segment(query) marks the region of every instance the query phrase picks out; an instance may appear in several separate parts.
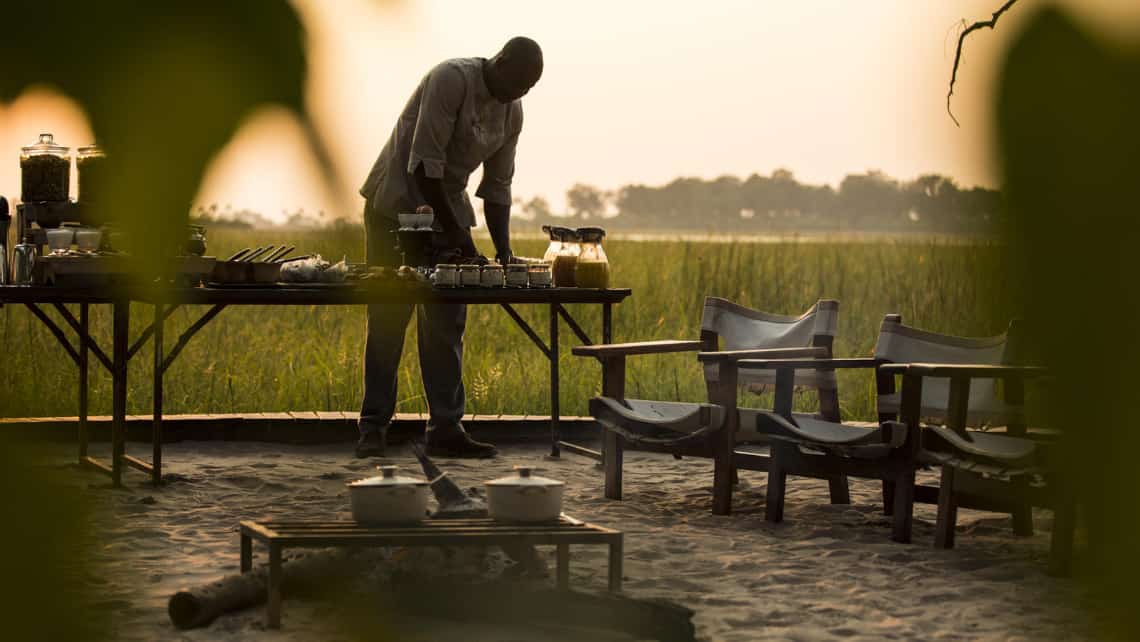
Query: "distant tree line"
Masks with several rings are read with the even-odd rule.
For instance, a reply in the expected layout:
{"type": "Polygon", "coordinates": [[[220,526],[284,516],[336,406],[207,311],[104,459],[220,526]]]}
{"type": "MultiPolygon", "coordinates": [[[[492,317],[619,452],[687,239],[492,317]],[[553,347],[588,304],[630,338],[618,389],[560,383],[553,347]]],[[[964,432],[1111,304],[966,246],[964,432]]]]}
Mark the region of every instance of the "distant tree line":
{"type": "MultiPolygon", "coordinates": [[[[627,185],[610,192],[579,183],[568,189],[564,216],[580,221],[605,218],[604,226],[615,229],[780,232],[799,230],[913,232],[984,235],[996,232],[1001,219],[1002,199],[999,191],[978,187],[964,188],[948,177],[932,173],[904,183],[877,171],[847,175],[837,187],[800,183],[789,170],[778,169],[769,176],[754,174],[744,179],[728,175],[711,180],[681,177],[663,186],[627,185]]],[[[546,199],[536,197],[520,203],[523,216],[547,221],[553,214],[546,199]]]]}

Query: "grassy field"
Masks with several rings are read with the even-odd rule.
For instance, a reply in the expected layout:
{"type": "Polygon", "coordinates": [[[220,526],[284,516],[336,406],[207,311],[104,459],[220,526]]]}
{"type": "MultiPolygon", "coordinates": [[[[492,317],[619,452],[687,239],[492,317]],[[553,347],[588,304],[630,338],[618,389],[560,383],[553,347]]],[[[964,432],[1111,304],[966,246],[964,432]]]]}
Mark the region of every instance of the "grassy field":
{"type": "MultiPolygon", "coordinates": [[[[769,311],[796,315],[822,297],[841,301],[837,356],[870,355],[883,313],[901,313],[907,323],[937,331],[983,336],[1002,332],[1015,310],[998,246],[944,241],[745,243],[614,240],[606,243],[616,286],[632,287],[634,296],[615,308],[615,341],[698,337],[702,299],[711,294],[769,311]]],[[[302,410],[357,410],[361,399],[364,310],[344,307],[229,309],[198,335],[167,374],[165,408],[168,413],[207,413],[302,410]]],[[[476,306],[469,308],[465,360],[468,412],[480,414],[548,414],[548,367],[536,349],[499,307],[476,306]]],[[[0,416],[55,416],[76,414],[76,371],[56,341],[23,307],[0,308],[0,333],[5,355],[0,372],[0,416]]],[[[363,260],[363,234],[356,228],[315,231],[209,231],[210,254],[224,256],[241,247],[286,242],[333,259],[363,260]]],[[[648,398],[696,400],[704,396],[700,370],[691,355],[634,358],[627,375],[629,395],[648,398]]],[[[598,392],[600,371],[597,363],[571,356],[565,339],[561,356],[563,415],[586,414],[586,400],[598,392]]],[[[845,416],[867,420],[874,415],[873,381],[867,374],[844,374],[841,379],[841,400],[845,416]]],[[[425,411],[411,323],[401,366],[399,412],[425,411]]],[[[131,365],[128,413],[146,414],[150,409],[151,352],[148,346],[131,365]]],[[[92,364],[92,414],[110,414],[110,377],[92,364]]],[[[169,342],[205,309],[179,309],[167,325],[169,342]]],[[[93,324],[102,346],[110,346],[110,310],[94,310],[93,324]]],[[[600,338],[600,310],[592,308],[572,310],[587,330],[600,338]]],[[[519,306],[519,312],[544,334],[548,320],[546,308],[519,306]]],[[[540,255],[546,243],[533,239],[516,242],[516,253],[540,255]]],[[[140,305],[132,315],[134,337],[152,312],[140,305]]],[[[479,244],[489,252],[489,240],[479,244]]]]}

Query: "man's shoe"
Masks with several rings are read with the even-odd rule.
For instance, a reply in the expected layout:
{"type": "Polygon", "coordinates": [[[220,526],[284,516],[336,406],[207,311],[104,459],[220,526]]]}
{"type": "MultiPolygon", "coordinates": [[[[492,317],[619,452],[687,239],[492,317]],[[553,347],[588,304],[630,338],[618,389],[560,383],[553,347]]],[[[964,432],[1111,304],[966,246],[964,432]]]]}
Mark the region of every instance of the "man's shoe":
{"type": "Polygon", "coordinates": [[[378,430],[363,433],[356,444],[355,451],[356,458],[378,457],[385,456],[386,442],[384,431],[378,430]]]}
{"type": "Polygon", "coordinates": [[[436,429],[428,430],[426,440],[426,454],[431,457],[452,458],[491,458],[497,456],[498,452],[495,446],[473,440],[461,427],[457,431],[453,430],[444,433],[436,429]]]}

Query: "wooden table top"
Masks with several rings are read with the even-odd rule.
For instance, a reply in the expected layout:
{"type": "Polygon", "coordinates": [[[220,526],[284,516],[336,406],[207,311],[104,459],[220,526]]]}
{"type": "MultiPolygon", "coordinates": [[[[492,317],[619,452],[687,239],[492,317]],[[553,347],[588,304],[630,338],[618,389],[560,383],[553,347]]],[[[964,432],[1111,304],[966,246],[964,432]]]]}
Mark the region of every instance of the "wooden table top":
{"type": "Polygon", "coordinates": [[[531,304],[618,303],[631,295],[631,289],[548,288],[435,288],[425,285],[409,283],[364,283],[351,284],[258,286],[254,287],[174,287],[132,286],[117,288],[102,288],[59,286],[0,286],[0,303],[111,303],[118,297],[145,303],[227,305],[349,305],[395,303],[443,304],[453,303],[476,304],[531,304]]]}
{"type": "Polygon", "coordinates": [[[392,545],[484,543],[503,540],[524,541],[536,544],[575,543],[602,543],[621,537],[621,532],[580,521],[564,514],[557,521],[529,523],[512,523],[496,521],[490,518],[430,519],[410,524],[371,525],[350,521],[329,520],[301,521],[272,520],[268,521],[241,521],[240,526],[242,534],[266,542],[271,541],[288,545],[321,546],[364,544],[387,544],[392,545]]]}

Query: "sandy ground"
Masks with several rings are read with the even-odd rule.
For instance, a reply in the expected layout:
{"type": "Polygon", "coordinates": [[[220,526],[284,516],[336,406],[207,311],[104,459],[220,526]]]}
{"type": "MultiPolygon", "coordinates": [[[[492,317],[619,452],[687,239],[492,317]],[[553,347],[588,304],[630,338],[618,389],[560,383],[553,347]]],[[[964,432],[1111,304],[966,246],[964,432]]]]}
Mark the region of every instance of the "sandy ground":
{"type": "MultiPolygon", "coordinates": [[[[852,506],[829,506],[825,482],[791,478],[784,524],[770,525],[763,520],[765,474],[742,471],[732,517],[711,516],[711,463],[645,454],[627,454],[624,502],[603,500],[600,469],[591,461],[571,455],[547,461],[538,447],[510,446],[493,462],[438,461],[462,485],[478,485],[524,463],[540,467],[543,475],[567,481],[564,510],[575,517],[625,531],[625,591],[632,596],[665,598],[694,608],[698,636],[708,640],[992,639],[997,640],[1089,639],[1090,624],[1078,606],[1087,599],[1073,581],[1050,578],[1044,573],[1051,513],[1036,514],[1037,534],[1030,539],[1012,536],[1008,517],[969,511],[960,512],[958,546],[950,552],[932,549],[934,506],[917,506],[914,545],[889,542],[889,522],[878,507],[879,485],[852,480],[852,506]]],[[[160,489],[151,487],[137,471],[126,472],[127,489],[111,490],[103,477],[70,465],[71,449],[59,447],[58,470],[84,489],[85,499],[100,513],[97,526],[104,546],[94,554],[101,571],[90,575],[102,607],[113,611],[116,638],[135,640],[340,640],[338,605],[321,599],[285,599],[282,631],[265,631],[261,607],[222,617],[206,628],[188,631],[174,630],[166,614],[167,599],[179,588],[208,582],[238,569],[238,520],[260,518],[349,518],[345,481],[369,474],[379,460],[353,460],[349,445],[301,447],[242,443],[178,443],[165,449],[165,465],[172,481],[160,489]]],[[[396,639],[555,639],[553,632],[514,631],[408,618],[396,639]]],[[[599,590],[605,588],[605,547],[572,547],[572,586],[599,590]]],[[[419,474],[409,452],[398,449],[389,460],[419,474]]]]}

